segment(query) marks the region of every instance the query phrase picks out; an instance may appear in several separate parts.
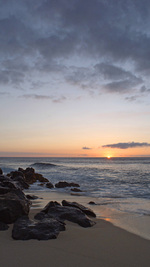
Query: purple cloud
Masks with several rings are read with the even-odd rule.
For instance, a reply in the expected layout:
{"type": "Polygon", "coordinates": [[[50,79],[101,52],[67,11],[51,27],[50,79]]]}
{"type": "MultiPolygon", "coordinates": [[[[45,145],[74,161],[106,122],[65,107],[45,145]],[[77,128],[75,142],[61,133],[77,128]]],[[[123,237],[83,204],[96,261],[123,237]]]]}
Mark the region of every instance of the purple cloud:
{"type": "Polygon", "coordinates": [[[149,147],[150,145],[150,144],[145,142],[141,143],[137,142],[129,142],[127,143],[122,143],[110,144],[104,145],[101,147],[106,148],[114,148],[125,149],[139,147],[149,147]]]}

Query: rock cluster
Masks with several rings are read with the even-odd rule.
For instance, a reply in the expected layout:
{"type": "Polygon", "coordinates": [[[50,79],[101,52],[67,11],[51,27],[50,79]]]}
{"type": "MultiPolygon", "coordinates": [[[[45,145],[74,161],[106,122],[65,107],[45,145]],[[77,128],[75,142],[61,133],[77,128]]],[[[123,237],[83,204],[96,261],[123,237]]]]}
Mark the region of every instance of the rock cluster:
{"type": "Polygon", "coordinates": [[[57,237],[60,231],[64,231],[65,229],[65,224],[56,220],[56,219],[49,218],[51,219],[44,219],[40,221],[37,222],[37,221],[30,220],[29,218],[24,216],[24,217],[19,218],[15,223],[13,227],[12,234],[13,239],[20,240],[28,240],[30,239],[45,240],[58,238],[57,237]]]}
{"type": "MultiPolygon", "coordinates": [[[[36,199],[36,196],[28,195],[24,195],[23,189],[28,189],[31,184],[37,181],[45,184],[49,188],[55,187],[50,183],[48,179],[44,178],[41,174],[35,173],[35,170],[32,168],[26,168],[25,170],[21,168],[8,174],[9,175],[4,175],[2,170],[0,167],[0,230],[8,230],[8,224],[14,223],[12,234],[12,237],[17,240],[26,240],[30,239],[45,240],[50,239],[57,238],[59,232],[65,230],[65,221],[67,220],[78,224],[83,227],[91,227],[96,223],[86,216],[96,217],[93,211],[75,202],[69,202],[63,199],[62,204],[52,201],[48,203],[42,211],[36,214],[34,220],[30,220],[28,216],[31,204],[31,199],[36,199]]],[[[55,185],[56,188],[71,187],[79,187],[79,185],[74,183],[60,182],[55,185]]]]}
{"type": "Polygon", "coordinates": [[[71,182],[72,183],[69,183],[65,181],[61,181],[55,184],[56,189],[57,188],[61,188],[70,187],[80,187],[79,184],[71,182]]]}
{"type": "MultiPolygon", "coordinates": [[[[57,202],[54,202],[52,201],[48,203],[42,211],[35,215],[35,219],[37,220],[41,220],[50,218],[54,218],[58,220],[63,222],[66,220],[76,223],[83,227],[90,227],[94,225],[95,223],[95,222],[89,219],[85,214],[84,209],[82,211],[79,207],[78,209],[78,204],[75,208],[73,205],[68,206],[64,206],[57,202]]],[[[64,200],[63,199],[62,204],[66,201],[64,200]]],[[[85,210],[87,209],[84,206],[85,210]]]]}
{"type": "MultiPolygon", "coordinates": [[[[52,201],[47,204],[43,210],[35,215],[34,220],[30,220],[27,216],[24,216],[18,219],[14,224],[12,232],[12,237],[17,240],[28,240],[30,239],[45,240],[58,238],[57,237],[60,231],[64,231],[65,229],[65,221],[67,220],[78,224],[83,227],[91,227],[96,223],[87,217],[85,213],[88,209],[83,206],[77,203],[76,202],[76,207],[73,206],[74,204],[69,203],[70,206],[64,206],[59,203],[55,201],[52,201]],[[82,206],[82,210],[81,211],[81,206],[82,206]]],[[[95,214],[91,212],[90,214],[95,218],[95,214]]],[[[63,200],[63,203],[67,203],[67,201],[63,200]]]]}
{"type": "Polygon", "coordinates": [[[88,216],[95,217],[96,217],[96,214],[90,209],[76,202],[69,202],[65,200],[63,200],[62,203],[63,206],[67,206],[76,208],[80,210],[88,216]]]}
{"type": "Polygon", "coordinates": [[[22,190],[24,188],[28,188],[27,185],[22,176],[14,177],[13,175],[11,176],[6,176],[1,173],[0,176],[0,221],[1,225],[0,229],[2,228],[3,230],[8,228],[8,226],[2,227],[3,224],[9,224],[14,223],[17,219],[23,215],[28,215],[31,203],[26,197],[22,190]]]}

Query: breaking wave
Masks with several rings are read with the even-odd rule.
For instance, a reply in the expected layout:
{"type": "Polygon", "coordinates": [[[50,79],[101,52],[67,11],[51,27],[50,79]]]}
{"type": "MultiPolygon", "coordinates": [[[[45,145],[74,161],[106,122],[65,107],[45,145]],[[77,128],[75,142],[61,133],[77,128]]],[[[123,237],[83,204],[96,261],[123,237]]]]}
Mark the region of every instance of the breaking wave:
{"type": "Polygon", "coordinates": [[[43,168],[41,169],[45,168],[49,168],[58,166],[58,165],[50,163],[44,163],[38,162],[40,163],[35,163],[31,165],[31,166],[39,168],[43,168]]]}

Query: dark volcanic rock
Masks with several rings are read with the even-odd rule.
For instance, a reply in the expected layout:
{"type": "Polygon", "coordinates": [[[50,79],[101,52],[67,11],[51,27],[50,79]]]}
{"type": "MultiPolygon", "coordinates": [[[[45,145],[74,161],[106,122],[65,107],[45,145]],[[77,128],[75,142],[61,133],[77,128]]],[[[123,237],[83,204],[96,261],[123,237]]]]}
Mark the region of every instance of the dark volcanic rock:
{"type": "Polygon", "coordinates": [[[45,240],[58,238],[57,237],[60,231],[64,231],[65,230],[65,226],[64,223],[58,221],[52,218],[53,219],[45,219],[41,221],[38,222],[29,220],[28,217],[25,216],[20,218],[15,222],[12,232],[12,237],[17,240],[27,240],[32,239],[45,240]]]}
{"type": "Polygon", "coordinates": [[[8,230],[9,226],[7,224],[0,221],[0,231],[8,230]]]}
{"type": "Polygon", "coordinates": [[[69,202],[65,200],[63,200],[62,203],[63,206],[67,206],[76,208],[80,210],[87,215],[92,217],[96,217],[96,214],[90,209],[76,202],[69,202]]]}
{"type": "Polygon", "coordinates": [[[32,200],[38,199],[40,197],[33,195],[26,195],[26,198],[32,200]]]}
{"type": "Polygon", "coordinates": [[[0,197],[0,221],[4,222],[9,224],[14,222],[20,217],[23,215],[28,215],[29,212],[30,202],[25,196],[23,192],[19,189],[11,189],[11,191],[6,193],[7,194],[1,194],[0,197]]]}
{"type": "Polygon", "coordinates": [[[25,178],[25,177],[22,171],[14,171],[10,172],[9,176],[11,176],[13,180],[14,179],[17,177],[21,177],[20,176],[23,178],[25,178]]]}
{"type": "Polygon", "coordinates": [[[52,189],[50,188],[54,188],[53,184],[51,182],[47,182],[49,183],[46,183],[46,187],[52,189]]]}
{"type": "Polygon", "coordinates": [[[3,194],[5,194],[11,191],[11,188],[0,186],[0,195],[3,194]]]}
{"type": "Polygon", "coordinates": [[[29,184],[26,182],[25,181],[23,177],[19,176],[14,179],[17,186],[21,188],[19,189],[28,189],[29,188],[29,184]]]}
{"type": "Polygon", "coordinates": [[[4,174],[3,173],[2,169],[0,167],[0,175],[4,174]]]}
{"type": "Polygon", "coordinates": [[[15,181],[15,183],[17,186],[18,187],[21,189],[27,189],[29,188],[29,184],[25,181],[25,176],[23,172],[19,171],[13,171],[9,174],[8,174],[10,178],[14,181],[15,181]]]}
{"type": "Polygon", "coordinates": [[[34,184],[32,183],[36,182],[37,178],[36,180],[35,171],[33,168],[27,168],[24,170],[19,168],[18,170],[21,171],[21,169],[25,177],[25,181],[29,184],[34,184]]]}
{"type": "Polygon", "coordinates": [[[0,175],[0,187],[2,187],[12,189],[17,189],[18,188],[14,181],[10,179],[12,178],[9,177],[4,175],[0,175]]]}
{"type": "Polygon", "coordinates": [[[71,191],[76,192],[81,192],[83,191],[77,188],[71,188],[71,191]]]}
{"type": "Polygon", "coordinates": [[[12,189],[17,189],[16,185],[14,185],[16,184],[12,182],[14,181],[10,181],[6,180],[7,181],[0,182],[0,185],[4,187],[5,188],[6,187],[12,189]]]}
{"type": "Polygon", "coordinates": [[[50,181],[46,178],[44,178],[41,174],[35,173],[36,180],[38,180],[40,182],[45,182],[43,183],[48,182],[50,181]]]}
{"type": "Polygon", "coordinates": [[[56,189],[57,188],[71,187],[80,187],[80,185],[76,183],[70,182],[72,183],[69,183],[65,181],[61,181],[55,184],[56,189]]]}
{"type": "Polygon", "coordinates": [[[23,177],[22,176],[18,176],[12,177],[10,173],[9,176],[0,175],[0,186],[3,187],[13,189],[18,189],[18,188],[22,190],[23,189],[28,189],[29,187],[29,185],[25,182],[23,177]]]}
{"type": "Polygon", "coordinates": [[[47,213],[48,213],[49,209],[52,207],[62,206],[61,205],[59,202],[55,201],[51,201],[43,208],[42,212],[47,213]]]}
{"type": "Polygon", "coordinates": [[[19,172],[22,172],[23,176],[24,174],[25,181],[26,183],[31,184],[32,184],[37,181],[42,182],[49,182],[49,180],[48,179],[43,177],[41,174],[35,173],[35,170],[31,167],[26,168],[25,170],[21,168],[18,169],[19,172]]]}
{"type": "Polygon", "coordinates": [[[95,205],[97,204],[93,201],[91,201],[87,204],[91,205],[95,205]]]}
{"type": "Polygon", "coordinates": [[[96,223],[92,221],[81,211],[82,210],[72,207],[65,207],[56,202],[49,202],[43,210],[39,213],[35,215],[35,219],[42,220],[44,219],[42,218],[52,218],[52,217],[58,220],[59,221],[63,221],[67,220],[78,224],[83,227],[90,227],[94,225],[96,223]]]}

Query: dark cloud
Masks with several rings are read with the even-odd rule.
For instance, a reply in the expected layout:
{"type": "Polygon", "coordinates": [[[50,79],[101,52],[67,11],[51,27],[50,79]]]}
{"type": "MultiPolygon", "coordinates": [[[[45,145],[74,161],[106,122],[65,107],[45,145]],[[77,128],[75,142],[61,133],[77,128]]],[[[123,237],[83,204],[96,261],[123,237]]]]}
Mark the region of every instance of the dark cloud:
{"type": "Polygon", "coordinates": [[[47,99],[45,100],[52,99],[52,98],[53,97],[44,95],[30,94],[26,94],[19,97],[23,98],[28,99],[32,98],[30,99],[42,100],[40,99],[44,100],[47,99]]]}
{"type": "Polygon", "coordinates": [[[142,86],[140,90],[141,93],[150,93],[150,89],[148,89],[144,86],[142,86]]]}
{"type": "Polygon", "coordinates": [[[125,96],[125,100],[129,101],[130,102],[136,101],[139,97],[140,96],[135,95],[134,96],[126,97],[125,96]]]}
{"type": "Polygon", "coordinates": [[[120,143],[112,144],[104,145],[101,147],[106,148],[113,148],[126,149],[130,148],[143,147],[149,147],[150,145],[150,144],[145,142],[141,143],[137,142],[131,142],[127,143],[120,143]]]}
{"type": "Polygon", "coordinates": [[[42,76],[47,72],[51,77],[52,71],[63,77],[66,81],[83,88],[102,88],[108,92],[129,93],[134,89],[139,89],[139,85],[149,88],[145,78],[148,76],[150,68],[150,55],[149,51],[150,43],[149,27],[150,19],[150,2],[147,0],[140,1],[120,0],[111,1],[105,0],[89,0],[85,1],[73,0],[61,0],[53,1],[45,0],[35,1],[1,0],[0,20],[1,66],[0,82],[7,85],[17,85],[29,81],[34,78],[35,71],[42,76]],[[81,63],[76,65],[75,56],[81,59],[81,63]],[[87,66],[83,63],[87,60],[87,66]]]}
{"type": "Polygon", "coordinates": [[[50,100],[55,103],[61,103],[65,101],[66,100],[68,99],[64,96],[58,97],[46,95],[30,94],[26,94],[19,97],[21,98],[28,99],[43,100],[50,100]]]}
{"type": "Polygon", "coordinates": [[[86,147],[82,147],[83,150],[91,150],[93,148],[86,147]]]}
{"type": "Polygon", "coordinates": [[[96,64],[95,67],[95,71],[100,75],[104,75],[102,76],[106,79],[113,80],[117,80],[132,79],[136,79],[138,78],[129,71],[127,71],[122,68],[111,64],[105,63],[104,62],[102,63],[96,64]]]}
{"type": "Polygon", "coordinates": [[[0,92],[0,96],[8,96],[11,95],[7,92],[0,92]]]}
{"type": "Polygon", "coordinates": [[[134,89],[135,89],[136,86],[142,83],[142,80],[139,78],[134,77],[133,79],[129,79],[118,81],[114,81],[105,85],[104,86],[105,89],[110,92],[116,92],[123,93],[130,92],[134,89]]]}

